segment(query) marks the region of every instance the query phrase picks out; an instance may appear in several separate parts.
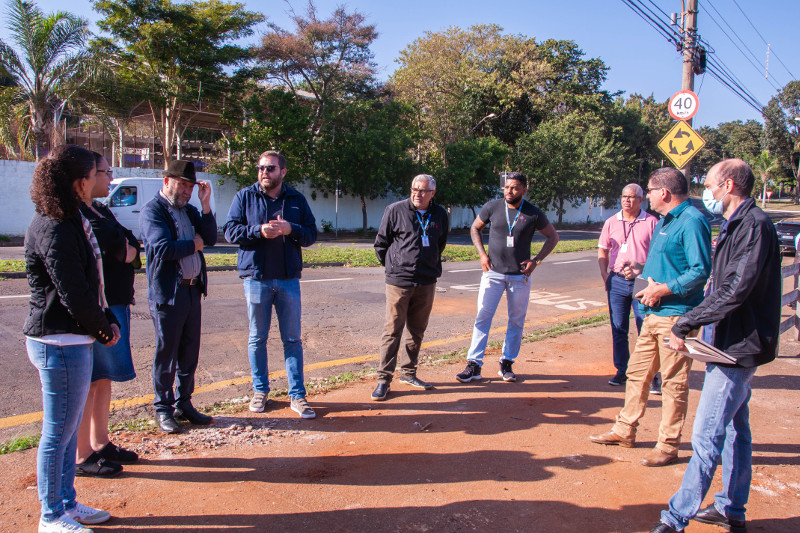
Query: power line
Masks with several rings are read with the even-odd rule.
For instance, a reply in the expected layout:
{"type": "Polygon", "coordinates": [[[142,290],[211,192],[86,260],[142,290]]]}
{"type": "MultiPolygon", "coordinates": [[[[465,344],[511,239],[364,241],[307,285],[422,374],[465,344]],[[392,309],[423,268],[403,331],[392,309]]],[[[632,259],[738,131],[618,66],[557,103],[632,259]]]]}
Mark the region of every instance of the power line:
{"type": "Polygon", "coordinates": [[[679,36],[673,29],[667,26],[645,13],[644,9],[646,9],[644,6],[636,5],[633,0],[620,0],[625,4],[641,18],[669,41],[677,47],[680,41],[679,36]]]}
{"type": "MultiPolygon", "coordinates": [[[[710,11],[706,11],[709,17],[745,58],[756,70],[761,76],[763,67],[760,63],[756,65],[738,44],[731,38],[730,33],[733,33],[756,61],[760,61],[758,59],[752,51],[724,18],[710,0],[706,0],[706,2],[717,14],[724,24],[728,27],[729,31],[726,31],[710,11]]],[[[780,88],[768,78],[766,78],[776,91],[780,91],[780,88]]]]}
{"type": "MultiPolygon", "coordinates": [[[[762,114],[763,106],[753,94],[713,52],[713,47],[697,35],[697,40],[705,44],[712,52],[709,56],[707,72],[752,108],[762,114]]],[[[680,52],[683,48],[683,39],[680,33],[672,27],[670,17],[658,6],[651,0],[647,0],[655,9],[643,4],[642,0],[621,0],[635,13],[669,41],[674,44],[680,52]]],[[[722,31],[726,33],[719,23],[711,15],[712,19],[722,31]]],[[[760,69],[756,66],[756,70],[760,73],[760,69]]],[[[734,45],[742,51],[732,40],[734,45]]],[[[745,55],[745,59],[751,60],[745,55]]]]}
{"type": "MultiPolygon", "coordinates": [[[[769,44],[759,31],[757,29],[750,19],[745,13],[737,1],[738,0],[732,0],[744,17],[748,22],[756,33],[761,39],[765,44],[769,46],[769,44]]],[[[791,77],[793,81],[797,79],[783,62],[771,48],[770,51],[784,68],[791,77]]]]}

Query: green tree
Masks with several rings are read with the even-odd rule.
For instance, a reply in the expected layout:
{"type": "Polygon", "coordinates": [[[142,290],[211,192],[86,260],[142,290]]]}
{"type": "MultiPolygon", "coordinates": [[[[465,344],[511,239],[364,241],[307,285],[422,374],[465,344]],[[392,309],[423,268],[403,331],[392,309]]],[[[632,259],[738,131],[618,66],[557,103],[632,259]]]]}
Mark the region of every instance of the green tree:
{"type": "Polygon", "coordinates": [[[446,164],[442,166],[430,166],[437,180],[437,189],[436,200],[443,205],[450,207],[458,206],[469,207],[475,215],[475,208],[496,197],[500,186],[499,172],[510,150],[495,137],[468,137],[446,147],[446,164]]]}
{"type": "Polygon", "coordinates": [[[769,151],[764,150],[749,162],[757,178],[756,183],[754,187],[754,191],[761,191],[762,205],[763,209],[765,206],[767,189],[771,181],[770,178],[771,174],[779,170],[780,166],[778,159],[771,155],[769,151]]]}
{"type": "Polygon", "coordinates": [[[548,40],[542,43],[521,35],[506,35],[498,25],[475,25],[466,30],[454,26],[437,33],[428,32],[403,50],[399,59],[400,66],[390,80],[401,99],[414,106],[418,114],[418,120],[429,142],[421,151],[443,155],[445,147],[467,137],[482,119],[494,112],[495,119],[484,122],[476,134],[482,136],[496,136],[509,147],[513,147],[518,137],[534,130],[538,124],[556,112],[566,112],[588,104],[600,106],[607,95],[599,90],[607,70],[599,59],[585,59],[578,45],[571,41],[548,40]]]}
{"type": "Polygon", "coordinates": [[[269,29],[256,51],[263,79],[277,83],[295,92],[301,90],[309,92],[315,103],[311,128],[313,135],[319,134],[327,118],[329,108],[340,109],[332,104],[341,99],[369,93],[376,67],[369,47],[378,36],[374,25],[367,24],[364,16],[357,12],[349,13],[344,6],[337,7],[328,19],[321,20],[313,3],[309,1],[305,16],[292,13],[292,19],[296,27],[293,34],[272,23],[268,24],[269,29]]]}
{"type": "Polygon", "coordinates": [[[385,196],[390,193],[404,191],[416,170],[410,151],[415,145],[414,130],[411,111],[407,106],[395,101],[383,101],[359,101],[343,105],[341,111],[336,112],[336,120],[329,122],[319,136],[315,156],[317,173],[312,180],[313,185],[324,192],[335,193],[338,187],[342,194],[359,198],[362,209],[362,227],[365,232],[368,226],[366,201],[385,196]]]}
{"type": "Polygon", "coordinates": [[[15,46],[0,40],[0,68],[15,82],[11,89],[16,94],[3,97],[6,102],[23,101],[27,107],[30,129],[33,135],[33,151],[37,159],[47,145],[48,130],[59,123],[75,92],[86,80],[85,55],[85,43],[87,35],[87,22],[83,19],[62,11],[49,14],[43,13],[34,3],[21,0],[9,0],[7,26],[15,46]]]}
{"type": "Polygon", "coordinates": [[[173,157],[173,149],[179,137],[179,128],[186,125],[185,105],[203,100],[221,101],[230,87],[225,68],[244,65],[252,56],[249,50],[234,42],[252,34],[254,25],[264,19],[262,15],[246,10],[242,3],[230,3],[219,0],[195,0],[179,3],[168,0],[94,0],[94,7],[104,18],[98,22],[99,28],[112,36],[99,38],[98,47],[104,49],[108,62],[115,67],[122,82],[132,89],[138,91],[152,114],[154,128],[163,148],[165,168],[173,157]]]}
{"type": "Polygon", "coordinates": [[[619,170],[620,174],[624,174],[628,182],[644,183],[651,171],[662,166],[663,155],[656,145],[673,124],[667,110],[667,102],[656,102],[652,94],[648,98],[634,92],[627,99],[617,98],[614,103],[602,112],[607,124],[616,129],[615,140],[628,149],[628,156],[619,170]]]}
{"type": "Polygon", "coordinates": [[[312,119],[310,107],[302,102],[294,93],[281,90],[268,90],[253,85],[236,106],[227,106],[222,120],[231,128],[217,144],[219,151],[228,155],[211,165],[211,170],[230,178],[242,187],[256,182],[259,155],[267,150],[278,150],[286,157],[291,171],[286,177],[289,182],[304,180],[311,170],[312,161],[310,126],[312,119]]]}
{"type": "Polygon", "coordinates": [[[627,177],[620,176],[618,171],[626,149],[606,133],[601,119],[597,116],[576,111],[566,114],[558,115],[543,123],[531,134],[521,137],[518,143],[519,153],[514,160],[515,166],[529,176],[529,194],[533,203],[546,210],[555,209],[560,224],[565,211],[565,204],[570,203],[576,206],[586,199],[590,199],[590,207],[598,200],[605,202],[617,197],[627,177]]]}

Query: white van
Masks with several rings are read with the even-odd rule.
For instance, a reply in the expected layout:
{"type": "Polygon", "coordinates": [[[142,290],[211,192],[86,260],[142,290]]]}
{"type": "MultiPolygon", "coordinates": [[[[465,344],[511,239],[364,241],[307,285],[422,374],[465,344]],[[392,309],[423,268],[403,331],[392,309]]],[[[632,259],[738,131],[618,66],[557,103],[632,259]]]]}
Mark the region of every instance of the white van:
{"type": "MultiPolygon", "coordinates": [[[[104,201],[121,224],[133,232],[137,239],[141,239],[139,224],[139,215],[145,204],[154,198],[163,185],[163,178],[137,177],[124,177],[111,180],[109,196],[104,201]]],[[[202,211],[201,204],[197,195],[196,187],[189,202],[202,211]]],[[[216,212],[214,186],[212,182],[210,203],[212,212],[216,212]]]]}

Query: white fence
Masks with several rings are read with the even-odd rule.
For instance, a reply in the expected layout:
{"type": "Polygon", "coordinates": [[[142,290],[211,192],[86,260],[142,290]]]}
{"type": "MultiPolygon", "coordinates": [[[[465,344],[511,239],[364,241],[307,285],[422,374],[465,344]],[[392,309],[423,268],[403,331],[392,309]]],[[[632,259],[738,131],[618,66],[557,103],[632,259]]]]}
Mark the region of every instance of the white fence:
{"type": "MultiPolygon", "coordinates": [[[[34,213],[29,191],[33,172],[36,164],[31,162],[0,160],[0,182],[2,186],[0,197],[0,234],[11,236],[23,236],[34,213]]],[[[318,225],[321,229],[323,221],[335,222],[337,218],[334,195],[326,196],[312,189],[308,183],[295,185],[306,197],[315,216],[318,225]]],[[[223,226],[233,197],[239,188],[231,181],[222,182],[222,176],[208,173],[198,173],[198,178],[214,182],[218,225],[223,226]]],[[[362,212],[359,198],[345,197],[338,200],[338,228],[344,230],[355,230],[362,228],[362,212]]],[[[367,212],[368,226],[375,228],[379,226],[385,207],[398,198],[367,200],[367,212]]],[[[114,168],[114,177],[160,177],[162,171],[157,169],[114,168]]],[[[451,215],[451,225],[455,228],[469,227],[474,219],[470,209],[454,208],[451,215]]],[[[577,208],[569,207],[563,218],[563,222],[582,223],[586,221],[588,207],[582,205],[577,208]]],[[[594,207],[589,221],[602,221],[612,213],[600,207],[594,207]]],[[[551,212],[547,215],[553,221],[558,220],[551,212]]]]}

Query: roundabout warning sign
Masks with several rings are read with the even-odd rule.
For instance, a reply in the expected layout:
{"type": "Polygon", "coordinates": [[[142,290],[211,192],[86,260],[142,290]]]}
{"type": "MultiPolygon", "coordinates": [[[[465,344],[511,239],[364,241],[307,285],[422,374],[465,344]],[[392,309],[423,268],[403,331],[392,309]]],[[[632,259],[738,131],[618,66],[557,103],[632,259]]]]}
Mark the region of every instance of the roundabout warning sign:
{"type": "Polygon", "coordinates": [[[678,121],[662,139],[658,142],[658,147],[677,168],[683,168],[702,148],[705,144],[705,140],[684,121],[678,121]]]}

